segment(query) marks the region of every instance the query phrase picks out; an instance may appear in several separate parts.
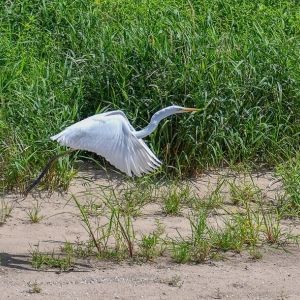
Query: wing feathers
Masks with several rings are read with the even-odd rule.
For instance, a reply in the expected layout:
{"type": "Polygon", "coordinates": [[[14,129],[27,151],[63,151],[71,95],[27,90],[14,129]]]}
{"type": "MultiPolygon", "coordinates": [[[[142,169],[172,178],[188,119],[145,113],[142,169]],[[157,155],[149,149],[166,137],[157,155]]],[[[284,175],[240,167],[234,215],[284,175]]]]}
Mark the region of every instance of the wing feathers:
{"type": "Polygon", "coordinates": [[[110,163],[131,177],[133,172],[133,174],[140,177],[144,173],[150,173],[162,164],[145,143],[142,139],[138,139],[135,135],[135,131],[127,119],[123,112],[116,111],[109,113],[99,114],[88,118],[70,126],[58,134],[51,137],[52,140],[56,140],[62,145],[77,149],[92,151],[106,158],[110,163]]]}

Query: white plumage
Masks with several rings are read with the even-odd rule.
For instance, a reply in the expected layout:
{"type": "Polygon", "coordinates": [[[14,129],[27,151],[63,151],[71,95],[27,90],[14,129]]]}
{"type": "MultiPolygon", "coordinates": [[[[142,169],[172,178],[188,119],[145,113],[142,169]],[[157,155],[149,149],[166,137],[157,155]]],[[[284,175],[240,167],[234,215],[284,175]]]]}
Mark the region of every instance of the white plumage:
{"type": "Polygon", "coordinates": [[[133,174],[140,177],[144,173],[149,173],[161,165],[160,161],[149,148],[142,139],[144,137],[150,134],[157,126],[160,120],[170,115],[185,112],[197,111],[200,109],[189,108],[185,108],[178,106],[170,106],[154,114],[148,126],[140,131],[136,131],[129,122],[123,111],[113,111],[95,115],[78,122],[68,127],[58,134],[51,137],[52,140],[56,140],[62,145],[70,147],[74,149],[80,149],[94,152],[106,158],[110,163],[123,172],[130,176],[133,174]]]}

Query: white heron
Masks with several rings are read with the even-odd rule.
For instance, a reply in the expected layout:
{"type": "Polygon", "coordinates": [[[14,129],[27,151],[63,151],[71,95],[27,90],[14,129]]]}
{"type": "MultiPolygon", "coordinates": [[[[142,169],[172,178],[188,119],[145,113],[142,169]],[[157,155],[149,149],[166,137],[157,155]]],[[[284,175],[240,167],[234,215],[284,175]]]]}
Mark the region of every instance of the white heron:
{"type": "Polygon", "coordinates": [[[149,148],[142,139],[152,133],[156,128],[161,120],[171,115],[181,113],[199,111],[202,109],[192,108],[187,108],[179,106],[169,106],[157,112],[153,115],[149,124],[144,129],[137,131],[132,126],[124,113],[119,110],[102,113],[91,116],[68,127],[61,132],[51,137],[51,140],[57,140],[61,145],[70,147],[72,149],[53,157],[43,171],[37,180],[25,190],[25,196],[38,183],[47,171],[55,159],[65,154],[78,149],[94,152],[103,157],[118,169],[130,176],[135,175],[140,177],[144,173],[150,173],[161,165],[161,162],[149,148]]]}

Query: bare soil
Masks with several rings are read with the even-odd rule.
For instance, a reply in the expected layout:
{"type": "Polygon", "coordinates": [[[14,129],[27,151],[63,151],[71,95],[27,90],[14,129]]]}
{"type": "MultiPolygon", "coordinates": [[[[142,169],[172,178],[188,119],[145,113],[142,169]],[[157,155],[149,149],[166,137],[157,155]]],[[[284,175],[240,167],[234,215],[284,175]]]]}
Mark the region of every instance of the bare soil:
{"type": "MultiPolygon", "coordinates": [[[[0,228],[0,251],[1,255],[0,276],[0,299],[17,299],[25,297],[31,299],[300,299],[300,252],[298,246],[293,244],[285,245],[284,249],[263,245],[259,249],[262,255],[261,259],[253,259],[248,251],[244,251],[240,254],[228,252],[223,260],[215,260],[200,264],[176,264],[168,254],[154,261],[141,263],[103,261],[93,258],[77,260],[74,269],[64,272],[52,269],[46,270],[38,270],[33,268],[30,262],[32,257],[30,253],[38,243],[41,251],[57,251],[67,241],[73,243],[77,240],[88,241],[88,234],[79,218],[78,211],[71,197],[72,192],[84,203],[85,194],[80,192],[89,189],[95,194],[99,191],[99,184],[121,185],[123,178],[111,174],[108,180],[105,172],[86,167],[72,183],[69,193],[53,193],[49,195],[35,192],[24,199],[15,194],[4,195],[2,201],[16,201],[12,214],[0,228]],[[38,223],[31,223],[27,212],[37,200],[41,205],[40,215],[46,216],[38,223]],[[32,293],[32,283],[41,288],[40,293],[32,293]],[[90,184],[81,177],[89,178],[90,184]]],[[[134,226],[139,233],[150,232],[154,229],[155,220],[159,220],[164,224],[169,235],[176,236],[177,230],[184,235],[189,235],[189,227],[186,218],[165,216],[158,212],[159,208],[155,206],[146,206],[142,216],[135,219],[134,226]]],[[[221,176],[215,172],[194,180],[192,184],[200,198],[215,186],[221,176]]],[[[269,171],[253,173],[252,181],[264,191],[273,177],[269,171]]],[[[300,225],[298,220],[284,220],[283,228],[296,234],[300,232],[300,225]]],[[[279,182],[266,192],[268,200],[273,201],[281,188],[279,182]]],[[[225,176],[235,178],[236,182],[246,180],[241,176],[233,175],[227,172],[225,176]]]]}

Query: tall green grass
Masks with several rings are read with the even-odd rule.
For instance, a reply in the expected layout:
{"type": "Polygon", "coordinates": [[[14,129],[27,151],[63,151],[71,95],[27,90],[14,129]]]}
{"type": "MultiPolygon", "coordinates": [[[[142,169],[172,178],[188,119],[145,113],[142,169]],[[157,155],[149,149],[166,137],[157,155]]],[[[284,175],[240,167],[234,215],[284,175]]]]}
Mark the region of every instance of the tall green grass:
{"type": "MultiPolygon", "coordinates": [[[[18,187],[22,190],[30,178],[35,177],[52,155],[62,150],[48,138],[68,125],[92,114],[112,109],[123,109],[136,129],[145,126],[154,112],[170,104],[203,107],[210,102],[203,114],[188,116],[175,116],[163,121],[156,132],[146,139],[164,163],[164,170],[168,172],[176,170],[178,175],[185,176],[209,167],[225,164],[244,163],[274,165],[299,150],[300,114],[300,66],[299,1],[246,1],[226,0],[183,1],[175,0],[159,1],[123,1],[52,0],[46,1],[11,1],[2,1],[0,5],[0,153],[0,182],[3,188],[18,187]]],[[[44,183],[66,187],[71,176],[69,172],[73,162],[64,157],[50,172],[44,183]]]]}

